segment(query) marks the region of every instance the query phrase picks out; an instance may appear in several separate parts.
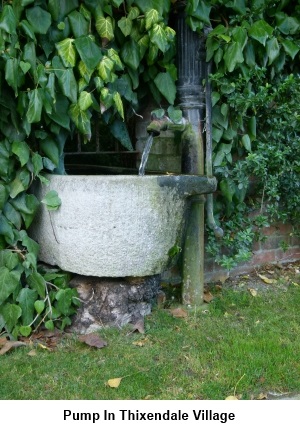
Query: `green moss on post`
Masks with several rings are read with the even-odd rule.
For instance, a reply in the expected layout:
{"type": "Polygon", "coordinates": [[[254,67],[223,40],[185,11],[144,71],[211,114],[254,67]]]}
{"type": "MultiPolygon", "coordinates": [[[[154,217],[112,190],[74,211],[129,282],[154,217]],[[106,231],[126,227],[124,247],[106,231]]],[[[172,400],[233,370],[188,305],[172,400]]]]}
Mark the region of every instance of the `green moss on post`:
{"type": "Polygon", "coordinates": [[[184,304],[193,307],[203,305],[204,266],[204,221],[204,197],[202,196],[192,197],[191,205],[183,252],[183,262],[182,275],[183,279],[182,298],[184,304]]]}

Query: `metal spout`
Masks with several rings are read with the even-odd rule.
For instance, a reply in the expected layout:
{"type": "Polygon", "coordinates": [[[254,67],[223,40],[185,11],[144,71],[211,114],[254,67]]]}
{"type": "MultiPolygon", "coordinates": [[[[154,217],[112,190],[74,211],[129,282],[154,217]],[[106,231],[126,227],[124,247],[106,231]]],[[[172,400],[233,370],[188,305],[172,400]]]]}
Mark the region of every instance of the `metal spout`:
{"type": "Polygon", "coordinates": [[[161,135],[159,134],[163,131],[170,130],[176,132],[176,131],[180,132],[184,131],[188,123],[185,118],[183,118],[178,122],[173,122],[169,117],[165,116],[161,117],[163,118],[155,118],[157,117],[152,118],[152,122],[148,125],[147,130],[148,133],[155,137],[161,135]]]}

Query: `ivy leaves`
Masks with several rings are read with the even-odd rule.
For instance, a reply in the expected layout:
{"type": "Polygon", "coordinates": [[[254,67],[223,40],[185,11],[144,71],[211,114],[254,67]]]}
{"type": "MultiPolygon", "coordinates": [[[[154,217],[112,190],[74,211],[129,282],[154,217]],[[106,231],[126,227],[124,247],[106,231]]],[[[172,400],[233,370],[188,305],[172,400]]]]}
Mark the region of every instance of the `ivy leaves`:
{"type": "MultiPolygon", "coordinates": [[[[269,219],[295,220],[297,217],[290,204],[297,192],[290,193],[292,183],[297,182],[297,168],[291,167],[292,160],[288,161],[290,150],[295,151],[293,139],[297,134],[294,121],[294,133],[290,133],[290,125],[296,112],[291,107],[293,100],[297,100],[298,90],[293,90],[293,97],[289,99],[285,90],[294,86],[292,73],[299,72],[296,60],[300,50],[299,27],[300,22],[296,9],[288,8],[279,2],[275,2],[270,9],[270,3],[262,1],[252,3],[248,10],[248,2],[241,0],[234,2],[222,2],[224,22],[219,14],[219,24],[209,32],[207,40],[207,60],[214,64],[216,72],[209,77],[213,87],[212,100],[212,110],[214,155],[213,160],[215,173],[219,178],[219,191],[217,199],[218,216],[222,217],[225,234],[221,242],[209,237],[208,249],[220,264],[229,269],[239,263],[248,259],[251,254],[253,241],[259,237],[259,228],[265,226],[269,219]],[[261,211],[264,203],[268,205],[267,215],[249,219],[250,206],[248,199],[249,177],[257,174],[256,191],[251,193],[250,201],[253,206],[258,198],[261,211]],[[287,181],[290,185],[285,188],[285,178],[290,175],[295,179],[287,181]],[[227,250],[228,256],[222,256],[224,246],[227,250]],[[243,235],[241,231],[247,231],[247,241],[243,235]],[[284,166],[287,161],[290,168],[284,166]],[[285,157],[281,151],[284,147],[285,157]]],[[[210,10],[210,19],[218,21],[218,9],[210,10]]]]}
{"type": "MultiPolygon", "coordinates": [[[[160,51],[163,55],[174,45],[175,33],[171,28],[166,26],[162,17],[156,9],[148,9],[142,17],[138,7],[131,6],[127,15],[120,18],[117,22],[118,27],[125,39],[121,49],[106,48],[107,44],[115,39],[116,34],[113,30],[115,26],[115,16],[95,15],[95,28],[100,37],[105,49],[101,49],[95,40],[95,36],[83,34],[85,28],[82,15],[77,11],[73,11],[70,15],[70,21],[75,34],[80,36],[76,38],[67,37],[55,44],[58,55],[52,61],[52,66],[63,94],[68,98],[71,103],[68,113],[79,130],[88,140],[91,134],[91,123],[92,111],[96,109],[100,101],[99,111],[103,112],[110,111],[109,118],[115,113],[125,120],[125,111],[124,102],[136,104],[137,99],[133,92],[138,84],[139,74],[143,73],[142,59],[152,63],[160,51]],[[116,90],[124,80],[126,76],[130,91],[120,91],[116,90]],[[77,66],[82,78],[77,84],[78,94],[76,92],[75,71],[77,66]],[[100,94],[100,100],[91,95],[96,89],[100,94]],[[88,104],[82,101],[89,99],[88,104]],[[94,86],[92,79],[94,75],[94,86]],[[128,72],[124,73],[125,68],[128,72]]],[[[163,72],[153,69],[156,76],[153,80],[155,87],[154,97],[159,101],[162,95],[170,104],[174,103],[176,90],[174,76],[167,70],[163,72]]],[[[111,131],[114,136],[124,136],[124,126],[118,121],[112,121],[111,131]],[[120,131],[116,133],[116,127],[121,127],[120,131]]],[[[132,149],[127,137],[121,141],[127,148],[132,149]]]]}
{"type": "MultiPolygon", "coordinates": [[[[298,44],[285,37],[285,33],[293,32],[295,28],[295,22],[300,23],[295,17],[291,22],[290,26],[283,27],[284,31],[275,36],[275,28],[263,19],[256,21],[250,26],[247,22],[243,22],[241,26],[236,26],[232,28],[228,28],[221,24],[219,25],[210,32],[207,42],[207,61],[213,59],[219,68],[223,65],[225,71],[232,72],[242,64],[250,65],[254,63],[265,65],[265,57],[267,57],[269,65],[273,64],[279,56],[288,54],[293,60],[300,49],[298,44]],[[254,45],[258,42],[258,46],[254,45]],[[224,65],[222,63],[223,59],[224,65]]],[[[284,67],[278,63],[276,67],[284,67]]]]}
{"type": "Polygon", "coordinates": [[[113,136],[131,151],[132,147],[126,125],[127,115],[138,109],[138,93],[146,94],[144,86],[150,87],[150,91],[159,103],[164,99],[174,104],[176,69],[170,63],[174,55],[175,31],[166,24],[171,2],[164,0],[128,1],[120,14],[114,12],[124,3],[120,0],[102,0],[101,7],[94,2],[71,0],[63,3],[56,0],[38,3],[29,0],[0,5],[0,56],[2,84],[0,98],[1,115],[0,124],[0,332],[5,331],[12,336],[28,336],[34,328],[43,323],[48,329],[57,325],[61,328],[70,323],[69,315],[74,311],[74,291],[70,290],[61,275],[42,273],[37,265],[38,244],[31,240],[27,233],[40,204],[45,204],[49,211],[57,209],[61,203],[55,191],[49,192],[40,202],[28,191],[34,179],[47,180],[42,174],[44,169],[52,171],[60,169],[64,143],[76,127],[84,137],[84,141],[91,139],[92,121],[102,115],[113,136]]]}
{"type": "MultiPolygon", "coordinates": [[[[125,121],[127,106],[131,104],[134,110],[138,107],[136,90],[142,82],[147,82],[155,99],[159,104],[164,97],[170,104],[174,103],[176,90],[175,83],[176,73],[170,70],[170,58],[174,55],[175,31],[166,25],[166,16],[170,8],[169,1],[158,2],[154,0],[143,2],[130,2],[126,13],[122,16],[114,14],[111,3],[105,0],[101,8],[92,6],[89,2],[79,7],[76,1],[70,2],[69,6],[62,9],[58,1],[50,2],[49,7],[32,6],[31,2],[13,6],[5,5],[1,13],[0,28],[6,33],[23,36],[24,48],[10,58],[5,56],[5,77],[8,84],[22,101],[20,113],[25,115],[24,130],[28,136],[34,124],[50,120],[55,123],[54,127],[58,133],[61,127],[69,128],[69,117],[87,141],[90,137],[93,112],[105,113],[105,120],[111,128],[112,134],[124,137],[124,127],[119,120],[125,121]],[[151,66],[151,81],[146,66],[151,66]],[[40,62],[42,57],[46,55],[46,61],[40,62]],[[58,96],[58,89],[64,98],[58,96]],[[159,59],[159,67],[154,63],[159,59]],[[123,86],[126,78],[127,88],[123,86]]],[[[128,135],[121,141],[128,149],[132,148],[128,135]]],[[[113,2],[113,7],[119,7],[121,1],[113,2]]]]}
{"type": "MultiPolygon", "coordinates": [[[[233,25],[227,26],[219,24],[209,32],[206,45],[207,49],[206,60],[214,62],[218,70],[216,76],[211,76],[214,87],[218,90],[213,93],[214,106],[213,111],[213,136],[216,149],[214,159],[215,166],[218,167],[227,162],[232,163],[232,152],[238,150],[241,155],[243,151],[248,154],[252,149],[252,144],[256,138],[256,123],[255,108],[251,111],[250,107],[252,98],[251,90],[244,95],[248,100],[240,111],[233,114],[231,107],[236,103],[241,102],[244,97],[238,95],[239,88],[236,84],[242,75],[248,83],[250,89],[252,77],[255,73],[253,67],[260,68],[269,67],[273,76],[282,71],[286,63],[286,54],[294,60],[300,49],[300,44],[290,40],[290,35],[298,32],[300,22],[297,17],[287,16],[278,6],[278,12],[269,16],[267,6],[260,3],[263,13],[256,19],[238,21],[233,25]]],[[[235,193],[235,188],[228,179],[223,179],[221,191],[227,201],[232,201],[232,197],[235,193]]],[[[236,2],[236,7],[227,3],[228,13],[231,6],[236,13],[242,16],[247,13],[244,2],[236,2]]],[[[195,2],[194,7],[199,7],[198,2],[195,2]]],[[[199,18],[204,23],[206,18],[200,18],[199,14],[199,18]]]]}
{"type": "Polygon", "coordinates": [[[65,326],[71,324],[70,316],[75,312],[78,305],[77,294],[75,290],[68,287],[69,275],[55,271],[41,274],[34,270],[27,280],[27,285],[23,286],[20,280],[22,263],[21,262],[22,258],[16,254],[6,250],[0,252],[0,258],[4,266],[0,267],[0,331],[4,330],[16,339],[19,335],[28,336],[43,322],[48,329],[54,329],[54,320],[58,324],[59,328],[63,330],[65,326]]]}

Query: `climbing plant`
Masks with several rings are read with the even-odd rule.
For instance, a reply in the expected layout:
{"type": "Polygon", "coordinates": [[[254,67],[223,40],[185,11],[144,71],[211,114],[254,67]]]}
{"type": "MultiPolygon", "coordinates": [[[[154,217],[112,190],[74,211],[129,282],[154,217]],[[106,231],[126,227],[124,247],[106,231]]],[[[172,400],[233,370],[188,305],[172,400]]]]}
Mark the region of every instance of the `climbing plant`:
{"type": "Polygon", "coordinates": [[[186,1],[156,0],[71,0],[63,2],[56,0],[3,0],[0,6],[0,289],[0,332],[16,337],[20,334],[28,335],[43,323],[50,328],[57,324],[62,328],[67,324],[78,303],[75,292],[69,288],[67,275],[43,270],[37,263],[38,245],[27,234],[39,204],[45,204],[49,210],[55,210],[61,203],[54,189],[40,203],[30,191],[33,180],[46,181],[44,171],[64,173],[63,150],[66,141],[78,130],[85,142],[91,138],[93,122],[101,120],[107,127],[108,131],[128,149],[133,147],[126,125],[129,119],[137,113],[141,102],[151,96],[158,103],[176,104],[175,32],[169,19],[172,9],[184,8],[188,23],[194,32],[207,34],[207,61],[212,62],[214,163],[219,182],[217,201],[217,215],[225,231],[224,240],[218,241],[209,236],[208,248],[227,268],[249,257],[253,240],[257,237],[259,228],[274,218],[298,220],[299,166],[296,155],[299,151],[299,32],[299,5],[291,0],[190,0],[186,1]],[[268,207],[268,213],[262,210],[255,218],[250,219],[247,213],[259,203],[259,208],[268,207]],[[224,244],[232,252],[226,257],[221,256],[224,244]],[[255,194],[249,194],[250,183],[255,185],[255,194]]]}
{"type": "MultiPolygon", "coordinates": [[[[247,1],[242,0],[233,2],[223,1],[210,2],[205,9],[206,16],[201,18],[202,22],[211,28],[206,42],[207,51],[207,61],[212,62],[213,70],[211,77],[213,88],[213,115],[214,170],[219,180],[219,187],[216,199],[216,215],[221,223],[225,233],[222,240],[216,238],[209,231],[207,250],[224,266],[229,269],[251,257],[253,241],[265,239],[261,232],[263,227],[274,221],[292,222],[296,230],[299,223],[300,183],[299,156],[299,106],[300,98],[299,87],[300,5],[290,1],[247,1]]],[[[198,10],[204,7],[204,2],[198,2],[198,10]]]]}
{"type": "Polygon", "coordinates": [[[75,312],[78,301],[74,290],[69,288],[66,275],[44,271],[37,265],[38,245],[28,236],[28,230],[40,204],[45,204],[49,210],[55,210],[61,203],[54,189],[41,202],[29,191],[33,180],[47,181],[44,175],[45,171],[64,173],[63,150],[66,140],[72,137],[76,128],[86,142],[91,138],[92,122],[102,120],[115,138],[120,140],[127,149],[133,148],[126,126],[127,119],[138,109],[138,101],[151,92],[158,102],[163,97],[172,105],[175,99],[176,68],[173,64],[175,31],[167,25],[170,2],[88,0],[83,1],[71,0],[63,2],[56,0],[16,0],[1,2],[0,15],[0,195],[0,331],[11,336],[28,335],[43,323],[48,329],[57,325],[61,328],[70,323],[70,315],[75,312]]]}

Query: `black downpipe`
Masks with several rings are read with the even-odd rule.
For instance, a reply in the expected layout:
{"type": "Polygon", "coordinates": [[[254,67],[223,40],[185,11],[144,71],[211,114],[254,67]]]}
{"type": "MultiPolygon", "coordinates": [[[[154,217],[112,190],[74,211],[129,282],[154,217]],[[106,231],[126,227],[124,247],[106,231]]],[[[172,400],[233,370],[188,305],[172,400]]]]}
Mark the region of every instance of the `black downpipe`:
{"type": "MultiPolygon", "coordinates": [[[[177,89],[179,104],[188,125],[182,135],[182,173],[190,175],[204,175],[204,155],[203,126],[205,122],[205,108],[204,89],[202,83],[205,77],[204,39],[190,29],[185,21],[185,15],[181,10],[176,16],[177,50],[177,60],[178,76],[177,89]]],[[[205,200],[204,196],[199,194],[189,198],[190,204],[190,210],[188,216],[182,262],[182,302],[189,307],[199,306],[203,305],[204,277],[204,212],[205,200]]]]}
{"type": "MultiPolygon", "coordinates": [[[[212,66],[212,62],[208,61],[206,68],[206,89],[205,93],[206,105],[206,173],[208,177],[213,177],[212,148],[212,95],[210,77],[212,66]]],[[[208,226],[213,230],[216,237],[219,238],[223,237],[224,233],[222,228],[217,225],[214,217],[213,210],[213,194],[208,194],[206,197],[206,202],[207,222],[208,226]]]]}

